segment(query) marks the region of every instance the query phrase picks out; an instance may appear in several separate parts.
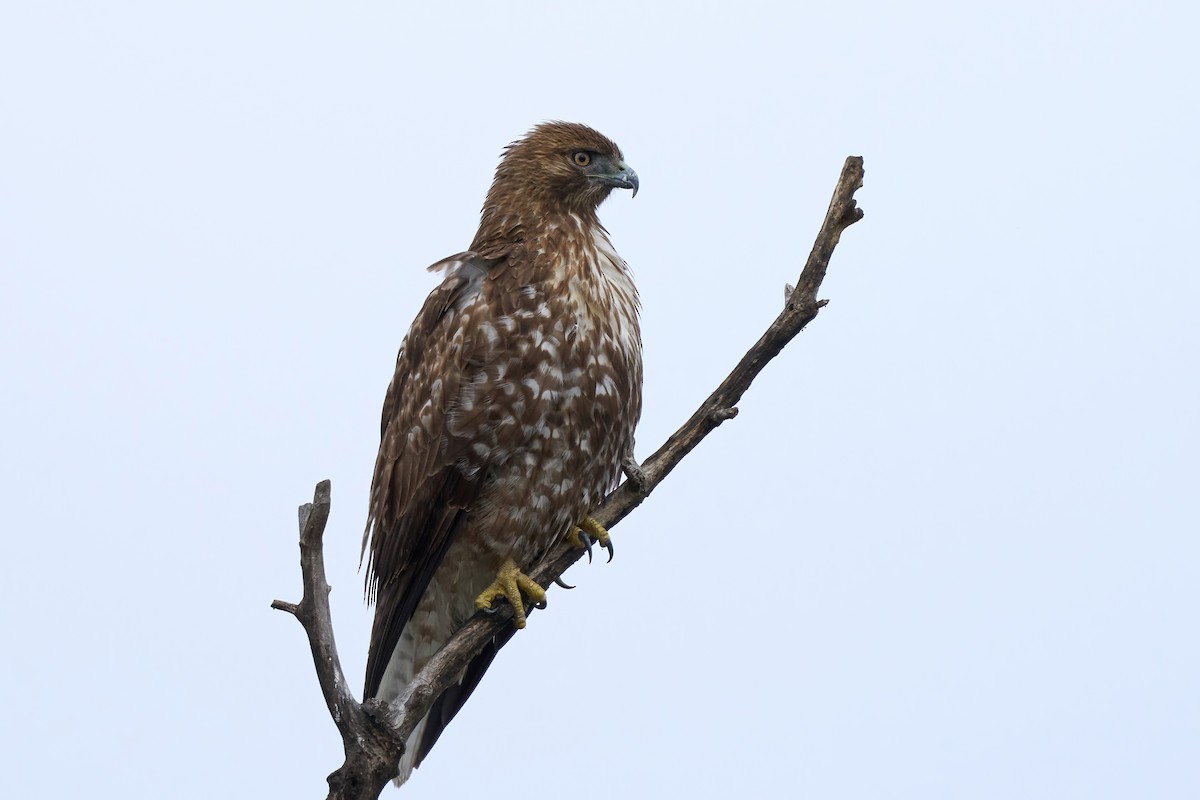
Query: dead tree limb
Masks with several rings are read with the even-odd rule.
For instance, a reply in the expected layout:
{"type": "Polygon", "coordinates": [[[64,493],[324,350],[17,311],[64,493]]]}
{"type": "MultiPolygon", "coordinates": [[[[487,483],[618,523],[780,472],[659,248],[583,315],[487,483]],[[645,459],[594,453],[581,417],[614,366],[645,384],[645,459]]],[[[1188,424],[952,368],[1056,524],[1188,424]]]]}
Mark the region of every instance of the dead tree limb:
{"type": "MultiPolygon", "coordinates": [[[[318,483],[313,503],[300,506],[301,559],[304,593],[299,605],[276,600],[271,607],[294,614],[306,631],[325,702],[343,738],[346,762],[329,777],[329,800],[367,800],[377,797],[397,771],[398,761],[409,734],[441,693],[454,684],[471,659],[508,626],[513,610],[504,605],[494,614],[478,614],[466,623],[414,678],[404,695],[388,705],[372,699],[360,705],[349,692],[335,646],[322,553],[322,538],[330,507],[330,482],[318,483]]],[[[638,470],[628,465],[635,478],[622,483],[592,516],[609,530],[641,503],[667,475],[711,431],[737,414],[737,404],[758,373],[817,315],[826,302],[816,299],[833,251],[845,229],[863,217],[853,196],[863,181],[863,163],[860,157],[847,158],[823,223],[795,288],[788,287],[784,309],[728,376],[685,423],[638,470]]],[[[564,544],[554,549],[529,575],[546,588],[584,554],[580,549],[564,544]]]]}

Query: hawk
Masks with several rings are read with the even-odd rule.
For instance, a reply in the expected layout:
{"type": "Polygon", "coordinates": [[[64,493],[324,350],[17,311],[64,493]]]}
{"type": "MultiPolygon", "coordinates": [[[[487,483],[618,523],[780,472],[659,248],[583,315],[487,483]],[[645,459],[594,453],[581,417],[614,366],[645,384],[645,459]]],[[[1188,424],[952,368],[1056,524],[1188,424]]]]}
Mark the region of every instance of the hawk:
{"type": "Polygon", "coordinates": [[[396,783],[406,780],[468,697],[503,644],[526,622],[526,602],[544,606],[546,592],[526,575],[562,539],[587,544],[589,534],[608,547],[608,533],[587,515],[619,481],[623,465],[631,462],[635,426],[640,416],[642,367],[638,296],[630,272],[597,217],[597,208],[615,188],[638,190],[638,178],[614,142],[585,125],[550,121],[505,148],[470,248],[429,267],[444,277],[425,302],[402,343],[382,411],[382,434],[372,482],[363,551],[367,562],[367,595],[376,603],[363,698],[395,699],[432,655],[475,612],[505,600],[514,607],[514,623],[466,668],[458,684],[440,696],[409,738],[396,783]]]}

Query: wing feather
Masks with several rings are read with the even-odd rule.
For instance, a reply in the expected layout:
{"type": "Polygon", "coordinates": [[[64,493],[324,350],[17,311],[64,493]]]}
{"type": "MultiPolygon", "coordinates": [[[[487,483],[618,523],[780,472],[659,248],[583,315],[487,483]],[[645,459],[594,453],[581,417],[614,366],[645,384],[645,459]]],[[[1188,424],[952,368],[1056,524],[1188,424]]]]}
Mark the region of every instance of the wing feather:
{"type": "Polygon", "coordinates": [[[398,355],[394,377],[386,394],[381,422],[381,442],[372,482],[369,514],[362,547],[367,566],[366,587],[368,599],[377,603],[370,643],[364,697],[375,695],[401,634],[456,534],[462,527],[485,478],[478,469],[463,469],[455,454],[464,446],[447,424],[471,362],[486,360],[477,331],[482,310],[482,284],[492,263],[468,251],[430,267],[445,270],[446,278],[429,296],[408,333],[398,355]]]}

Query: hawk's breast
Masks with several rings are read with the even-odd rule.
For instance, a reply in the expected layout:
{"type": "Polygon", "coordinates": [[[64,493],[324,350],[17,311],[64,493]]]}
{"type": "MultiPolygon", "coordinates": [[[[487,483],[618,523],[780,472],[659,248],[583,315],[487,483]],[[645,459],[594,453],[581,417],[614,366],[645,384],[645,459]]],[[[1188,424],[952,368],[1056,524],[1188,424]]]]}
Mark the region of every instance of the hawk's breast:
{"type": "Polygon", "coordinates": [[[501,314],[480,324],[480,336],[492,344],[491,357],[479,365],[458,406],[456,435],[471,440],[463,468],[486,467],[489,477],[478,517],[471,526],[493,552],[529,564],[562,537],[616,485],[622,456],[632,448],[634,427],[640,414],[641,353],[637,294],[628,270],[601,229],[589,235],[572,237],[572,246],[545,248],[558,257],[538,270],[539,280],[507,289],[496,287],[509,301],[501,314]]]}

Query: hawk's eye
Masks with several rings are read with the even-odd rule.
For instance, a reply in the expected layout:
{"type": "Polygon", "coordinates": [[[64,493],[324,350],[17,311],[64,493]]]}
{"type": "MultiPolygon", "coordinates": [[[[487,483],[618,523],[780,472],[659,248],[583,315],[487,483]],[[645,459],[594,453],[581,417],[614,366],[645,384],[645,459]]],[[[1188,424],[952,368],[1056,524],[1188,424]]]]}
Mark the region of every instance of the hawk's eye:
{"type": "Polygon", "coordinates": [[[584,167],[588,166],[591,161],[591,155],[585,151],[579,151],[574,153],[572,159],[577,166],[584,167]]]}

